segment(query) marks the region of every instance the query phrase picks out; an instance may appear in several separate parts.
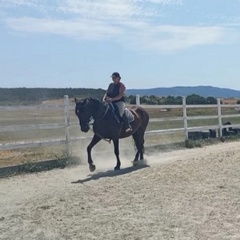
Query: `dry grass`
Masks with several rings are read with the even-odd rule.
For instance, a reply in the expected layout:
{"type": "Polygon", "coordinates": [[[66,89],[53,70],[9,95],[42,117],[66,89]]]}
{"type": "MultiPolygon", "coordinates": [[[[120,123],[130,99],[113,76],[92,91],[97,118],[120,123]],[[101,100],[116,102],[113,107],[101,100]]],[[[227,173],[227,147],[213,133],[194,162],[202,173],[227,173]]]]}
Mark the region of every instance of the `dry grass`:
{"type": "Polygon", "coordinates": [[[15,165],[27,163],[31,163],[43,161],[53,159],[61,159],[66,157],[66,146],[62,145],[58,145],[60,146],[43,147],[33,148],[28,148],[13,150],[4,150],[0,151],[0,167],[10,166],[15,165]]]}
{"type": "MultiPolygon", "coordinates": [[[[0,109],[0,125],[2,129],[6,126],[14,126],[23,125],[25,126],[43,124],[51,124],[55,123],[64,124],[64,109],[58,109],[51,107],[55,105],[63,104],[63,100],[46,101],[41,105],[30,108],[16,108],[0,109]]],[[[44,159],[52,159],[59,158],[66,155],[66,148],[65,144],[60,146],[35,148],[0,151],[0,166],[10,165],[32,161],[40,161],[44,159]]],[[[21,131],[0,132],[0,144],[12,142],[42,140],[56,138],[64,138],[65,134],[65,127],[58,129],[50,129],[46,130],[36,129],[21,131]]],[[[179,133],[150,136],[145,137],[146,146],[151,145],[162,145],[184,141],[184,133],[179,133]]],[[[83,137],[92,136],[92,133],[85,134],[80,131],[77,119],[74,112],[74,104],[71,98],[70,101],[70,121],[72,125],[70,129],[70,135],[73,137],[83,137]]],[[[166,122],[150,123],[146,131],[154,130],[177,128],[183,128],[183,121],[164,121],[166,122]]],[[[172,117],[182,116],[182,109],[171,109],[168,111],[164,112],[158,109],[146,109],[148,112],[151,118],[172,117]]],[[[210,109],[189,109],[188,114],[192,116],[199,115],[209,115],[216,114],[216,110],[210,109]]],[[[189,121],[189,126],[217,125],[217,119],[210,119],[206,120],[189,121]]],[[[81,149],[85,150],[89,140],[73,144],[73,151],[78,153],[75,149],[81,149]]],[[[122,149],[128,148],[132,148],[133,144],[131,138],[127,140],[121,141],[122,149]]],[[[224,114],[237,113],[238,111],[234,109],[224,109],[224,114]]],[[[234,123],[239,123],[239,118],[233,118],[225,120],[234,123]]]]}

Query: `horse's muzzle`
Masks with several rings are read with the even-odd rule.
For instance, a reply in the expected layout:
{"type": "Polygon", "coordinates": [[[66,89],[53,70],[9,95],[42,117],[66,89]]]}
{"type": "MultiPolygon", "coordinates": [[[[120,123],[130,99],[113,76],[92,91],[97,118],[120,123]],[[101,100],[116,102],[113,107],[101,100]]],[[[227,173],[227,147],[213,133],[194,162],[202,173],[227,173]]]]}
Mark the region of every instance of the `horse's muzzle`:
{"type": "Polygon", "coordinates": [[[85,126],[81,126],[81,131],[87,133],[89,130],[89,126],[87,125],[83,125],[85,126]]]}

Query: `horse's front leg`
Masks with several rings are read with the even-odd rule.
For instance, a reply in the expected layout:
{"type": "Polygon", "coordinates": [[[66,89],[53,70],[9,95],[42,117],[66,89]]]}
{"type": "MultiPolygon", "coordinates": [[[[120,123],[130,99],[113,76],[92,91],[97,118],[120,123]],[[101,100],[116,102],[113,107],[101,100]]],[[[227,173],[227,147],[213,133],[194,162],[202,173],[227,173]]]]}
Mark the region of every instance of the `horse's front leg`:
{"type": "Polygon", "coordinates": [[[117,159],[117,164],[114,169],[115,170],[120,170],[121,162],[120,163],[119,152],[119,139],[115,139],[113,140],[114,146],[114,152],[117,159]]]}
{"type": "Polygon", "coordinates": [[[135,157],[133,161],[136,162],[140,159],[139,158],[140,153],[138,149],[135,155],[135,157]]]}
{"type": "Polygon", "coordinates": [[[90,143],[87,147],[88,160],[89,168],[91,172],[95,171],[96,167],[93,162],[92,158],[91,153],[92,148],[101,140],[100,136],[99,138],[95,133],[90,143]]]}

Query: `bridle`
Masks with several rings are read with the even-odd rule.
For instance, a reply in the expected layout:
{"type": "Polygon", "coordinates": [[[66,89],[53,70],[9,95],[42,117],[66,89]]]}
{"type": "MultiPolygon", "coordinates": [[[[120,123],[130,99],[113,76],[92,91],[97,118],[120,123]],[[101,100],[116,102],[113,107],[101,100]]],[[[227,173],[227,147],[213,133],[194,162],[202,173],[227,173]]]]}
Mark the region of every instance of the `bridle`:
{"type": "MultiPolygon", "coordinates": [[[[91,132],[92,132],[102,139],[103,140],[109,143],[111,143],[111,139],[107,139],[100,135],[99,133],[95,132],[94,133],[93,126],[94,122],[96,122],[102,120],[106,115],[108,111],[110,106],[108,105],[110,104],[108,104],[103,115],[101,117],[97,119],[93,118],[93,116],[90,117],[89,121],[86,122],[86,123],[88,126],[91,132]]],[[[78,106],[78,110],[80,108],[83,108],[87,106],[87,103],[84,103],[86,104],[82,106],[78,106]]]]}

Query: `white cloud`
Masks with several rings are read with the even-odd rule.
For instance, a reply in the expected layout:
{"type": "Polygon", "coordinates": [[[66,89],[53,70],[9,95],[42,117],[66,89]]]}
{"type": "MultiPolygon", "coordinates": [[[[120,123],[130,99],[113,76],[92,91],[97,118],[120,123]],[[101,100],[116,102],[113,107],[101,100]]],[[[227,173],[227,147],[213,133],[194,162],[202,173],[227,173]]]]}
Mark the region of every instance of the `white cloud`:
{"type": "Polygon", "coordinates": [[[155,27],[145,31],[144,35],[140,35],[137,42],[138,48],[147,49],[157,50],[161,52],[171,52],[199,45],[209,44],[213,44],[221,41],[221,39],[225,37],[225,32],[224,28],[216,27],[200,27],[178,26],[174,26],[164,25],[166,26],[155,27]]]}
{"type": "Polygon", "coordinates": [[[138,1],[134,0],[105,0],[104,3],[101,1],[89,1],[83,0],[79,1],[71,0],[66,0],[59,6],[58,10],[67,13],[72,13],[77,15],[88,19],[91,18],[105,20],[110,19],[114,21],[118,21],[123,20],[146,16],[150,14],[150,10],[144,12],[140,5],[138,1]]]}
{"type": "Polygon", "coordinates": [[[58,10],[66,13],[70,13],[79,14],[84,17],[91,18],[104,19],[108,19],[110,18],[115,20],[119,20],[131,18],[142,18],[150,16],[155,16],[156,14],[152,6],[149,6],[149,3],[152,3],[162,5],[169,5],[180,4],[183,0],[120,0],[122,1],[116,0],[105,0],[104,2],[100,1],[92,0],[83,0],[79,1],[73,0],[62,0],[62,2],[58,8],[58,10]]]}
{"type": "Polygon", "coordinates": [[[181,4],[182,2],[182,0],[145,0],[145,2],[148,2],[157,4],[168,5],[181,4]]]}
{"type": "Polygon", "coordinates": [[[87,21],[83,20],[57,20],[47,19],[25,18],[10,18],[6,20],[6,24],[10,27],[15,30],[22,31],[40,33],[45,33],[56,34],[71,37],[94,40],[100,40],[104,38],[108,38],[119,35],[121,33],[121,29],[117,27],[113,27],[109,25],[105,25],[104,23],[94,20],[87,21]]]}
{"type": "Polygon", "coordinates": [[[38,1],[36,0],[1,0],[0,4],[3,6],[8,7],[24,6],[28,6],[33,7],[31,6],[36,6],[38,5],[38,1]]]}
{"type": "Polygon", "coordinates": [[[185,26],[163,25],[158,23],[155,10],[152,6],[160,6],[174,4],[178,5],[183,2],[180,0],[108,0],[103,1],[89,0],[58,0],[53,4],[47,4],[47,1],[29,0],[4,0],[3,3],[8,4],[18,4],[22,6],[30,6],[35,7],[38,2],[38,8],[47,12],[47,17],[43,18],[37,18],[34,16],[24,16],[17,18],[8,17],[4,22],[8,27],[17,31],[21,31],[39,33],[55,34],[82,39],[95,40],[110,39],[134,48],[145,49],[150,49],[162,52],[169,52],[205,44],[213,44],[223,41],[226,32],[224,27],[204,26],[185,26]]]}

